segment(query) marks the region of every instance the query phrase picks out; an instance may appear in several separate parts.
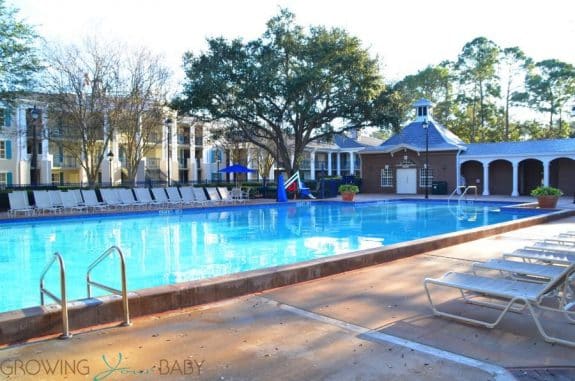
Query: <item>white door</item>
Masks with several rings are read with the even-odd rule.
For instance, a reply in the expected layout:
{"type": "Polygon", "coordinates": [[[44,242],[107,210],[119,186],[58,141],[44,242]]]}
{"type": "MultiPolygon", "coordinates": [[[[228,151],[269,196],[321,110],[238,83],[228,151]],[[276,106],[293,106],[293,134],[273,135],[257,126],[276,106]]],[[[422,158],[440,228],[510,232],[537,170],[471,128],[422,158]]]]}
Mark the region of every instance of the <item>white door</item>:
{"type": "Polygon", "coordinates": [[[396,190],[397,194],[417,194],[417,169],[413,168],[409,169],[397,169],[396,184],[396,190]]]}

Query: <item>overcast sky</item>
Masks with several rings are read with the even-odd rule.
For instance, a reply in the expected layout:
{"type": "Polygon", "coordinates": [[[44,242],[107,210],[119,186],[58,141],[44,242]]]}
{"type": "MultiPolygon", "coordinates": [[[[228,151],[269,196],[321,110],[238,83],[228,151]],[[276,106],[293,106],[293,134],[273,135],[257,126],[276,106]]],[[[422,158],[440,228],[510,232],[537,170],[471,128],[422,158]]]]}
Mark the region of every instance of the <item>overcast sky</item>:
{"type": "Polygon", "coordinates": [[[575,65],[575,0],[474,0],[438,0],[434,1],[412,0],[212,0],[204,1],[182,0],[96,0],[6,0],[7,4],[20,9],[19,17],[36,26],[38,32],[48,40],[76,42],[86,35],[97,31],[106,37],[138,46],[143,45],[158,53],[164,54],[176,77],[182,78],[181,59],[183,52],[190,50],[196,52],[206,49],[205,37],[223,36],[229,39],[239,37],[247,41],[258,37],[265,31],[265,22],[278,13],[280,7],[286,7],[295,13],[297,23],[304,26],[318,25],[343,27],[351,34],[360,38],[371,54],[380,58],[386,81],[396,81],[407,75],[444,60],[455,60],[464,44],[479,36],[485,36],[503,47],[518,46],[536,60],[555,58],[575,65]]]}

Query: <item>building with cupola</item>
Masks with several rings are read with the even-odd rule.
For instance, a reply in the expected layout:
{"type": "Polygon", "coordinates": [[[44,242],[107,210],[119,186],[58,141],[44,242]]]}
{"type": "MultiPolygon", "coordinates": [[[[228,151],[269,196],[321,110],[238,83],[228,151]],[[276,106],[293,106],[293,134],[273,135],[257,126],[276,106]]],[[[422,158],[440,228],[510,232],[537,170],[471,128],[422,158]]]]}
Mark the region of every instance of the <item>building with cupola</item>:
{"type": "Polygon", "coordinates": [[[489,143],[466,143],[433,118],[431,101],[420,99],[413,105],[417,117],[405,126],[400,132],[377,146],[364,148],[359,154],[361,158],[362,191],[368,193],[409,194],[442,193],[450,193],[460,185],[476,186],[479,194],[486,196],[493,195],[505,195],[512,196],[529,195],[532,189],[540,185],[557,187],[569,195],[575,193],[575,139],[558,139],[489,143]]]}

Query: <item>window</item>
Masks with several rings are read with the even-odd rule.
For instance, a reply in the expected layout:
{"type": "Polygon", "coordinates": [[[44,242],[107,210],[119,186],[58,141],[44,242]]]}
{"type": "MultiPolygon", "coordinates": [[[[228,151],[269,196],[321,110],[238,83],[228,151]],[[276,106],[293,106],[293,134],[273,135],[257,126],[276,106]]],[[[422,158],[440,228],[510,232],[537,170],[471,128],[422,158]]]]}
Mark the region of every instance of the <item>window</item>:
{"type": "Polygon", "coordinates": [[[0,159],[11,159],[11,141],[7,140],[0,140],[0,159]]]}
{"type": "Polygon", "coordinates": [[[420,187],[423,188],[430,188],[432,187],[433,177],[434,179],[433,169],[427,169],[428,176],[425,175],[426,169],[421,167],[420,172],[420,187]]]}
{"type": "Polygon", "coordinates": [[[10,172],[0,172],[0,187],[3,187],[12,185],[12,173],[10,172]]]}
{"type": "Polygon", "coordinates": [[[393,172],[391,167],[387,166],[383,169],[381,171],[381,187],[393,187],[393,172]]]}
{"type": "Polygon", "coordinates": [[[7,125],[6,120],[6,109],[2,108],[0,108],[0,128],[1,126],[5,126],[7,125]]]}

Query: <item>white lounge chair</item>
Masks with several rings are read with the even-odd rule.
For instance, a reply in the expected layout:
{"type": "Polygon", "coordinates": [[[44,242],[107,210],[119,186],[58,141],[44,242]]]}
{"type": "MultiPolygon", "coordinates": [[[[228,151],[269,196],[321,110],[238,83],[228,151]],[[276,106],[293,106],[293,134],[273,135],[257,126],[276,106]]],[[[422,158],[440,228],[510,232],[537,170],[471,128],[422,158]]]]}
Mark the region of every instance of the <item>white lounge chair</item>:
{"type": "Polygon", "coordinates": [[[566,300],[568,282],[575,271],[575,263],[569,266],[560,267],[560,274],[553,276],[549,274],[551,278],[547,281],[535,282],[501,278],[486,277],[473,274],[450,272],[446,273],[442,278],[436,279],[426,278],[423,283],[434,315],[442,316],[469,323],[480,325],[488,328],[492,328],[499,324],[506,313],[511,310],[517,311],[517,307],[527,308],[533,319],[539,332],[546,341],[575,347],[575,341],[555,335],[551,335],[544,327],[539,312],[544,311],[552,311],[563,314],[571,323],[575,321],[574,303],[566,300]],[[439,310],[433,300],[431,290],[435,288],[448,288],[456,290],[469,302],[473,296],[480,296],[498,301],[496,303],[490,302],[476,302],[478,304],[502,308],[497,317],[492,320],[467,317],[456,313],[439,310]],[[561,295],[560,300],[554,305],[543,304],[544,297],[561,295]]]}
{"type": "Polygon", "coordinates": [[[526,247],[528,248],[519,249],[512,252],[503,254],[503,259],[517,259],[529,262],[534,262],[556,264],[568,266],[575,263],[575,253],[568,251],[556,250],[538,247],[526,247]]]}
{"type": "Polygon", "coordinates": [[[150,192],[148,188],[134,188],[134,192],[138,201],[145,204],[149,206],[159,206],[162,204],[151,198],[150,192]]]}
{"type": "Polygon", "coordinates": [[[141,202],[136,199],[135,198],[133,193],[131,189],[123,188],[119,188],[118,190],[117,188],[117,193],[123,205],[127,208],[133,208],[131,209],[139,208],[143,208],[148,206],[148,204],[144,202],[141,202]]]}
{"type": "Polygon", "coordinates": [[[79,212],[86,211],[87,207],[83,205],[78,204],[78,203],[75,196],[71,191],[66,191],[68,192],[61,192],[59,196],[62,203],[62,208],[63,206],[64,211],[69,211],[73,212],[75,211],[79,212]]]}
{"type": "Polygon", "coordinates": [[[208,198],[210,202],[215,204],[218,203],[222,203],[222,199],[217,190],[215,187],[206,187],[206,191],[208,195],[208,198]]]}
{"type": "Polygon", "coordinates": [[[108,188],[103,188],[99,190],[102,197],[103,202],[110,207],[118,209],[118,208],[127,207],[122,201],[116,189],[108,188]]]}
{"type": "Polygon", "coordinates": [[[151,189],[154,198],[156,202],[162,205],[166,206],[170,206],[179,205],[179,203],[171,201],[167,196],[165,189],[166,188],[163,188],[156,187],[151,189]]]}
{"type": "Polygon", "coordinates": [[[194,187],[193,190],[195,198],[198,203],[202,203],[204,205],[209,204],[214,202],[210,200],[209,200],[206,195],[203,188],[198,187],[194,187]]]}
{"type": "MultiPolygon", "coordinates": [[[[236,201],[232,196],[226,187],[217,187],[217,192],[219,193],[221,202],[225,203],[226,202],[233,203],[237,202],[236,201]]],[[[210,197],[211,199],[211,194],[210,197]]]]}
{"type": "Polygon", "coordinates": [[[9,214],[15,215],[19,213],[26,215],[31,215],[35,213],[35,208],[30,205],[27,191],[14,191],[9,193],[8,192],[9,203],[10,207],[9,214]]]}
{"type": "Polygon", "coordinates": [[[170,203],[172,203],[178,205],[183,205],[184,203],[179,191],[178,192],[178,188],[174,187],[168,187],[165,189],[170,203]]]}
{"type": "Polygon", "coordinates": [[[84,201],[84,204],[87,208],[93,210],[91,211],[98,210],[103,210],[107,208],[107,205],[104,203],[99,201],[95,192],[95,190],[91,189],[83,189],[82,191],[81,189],[81,194],[84,201]]]}
{"type": "Polygon", "coordinates": [[[61,208],[63,205],[60,194],[61,194],[60,190],[49,190],[48,193],[50,201],[52,205],[52,206],[61,208]]]}
{"type": "Polygon", "coordinates": [[[182,203],[186,205],[200,205],[203,203],[201,202],[196,200],[195,197],[194,192],[192,187],[186,186],[184,187],[180,187],[180,191],[182,199],[182,203]]]}
{"type": "Polygon", "coordinates": [[[55,206],[50,198],[50,194],[46,191],[42,191],[34,190],[33,192],[36,210],[41,213],[45,212],[49,212],[58,213],[62,212],[62,206],[55,206]]]}

